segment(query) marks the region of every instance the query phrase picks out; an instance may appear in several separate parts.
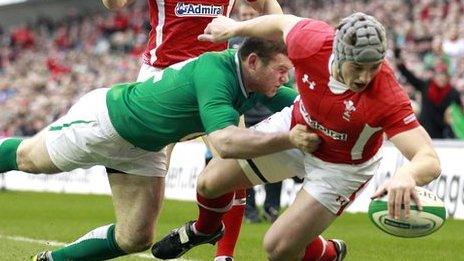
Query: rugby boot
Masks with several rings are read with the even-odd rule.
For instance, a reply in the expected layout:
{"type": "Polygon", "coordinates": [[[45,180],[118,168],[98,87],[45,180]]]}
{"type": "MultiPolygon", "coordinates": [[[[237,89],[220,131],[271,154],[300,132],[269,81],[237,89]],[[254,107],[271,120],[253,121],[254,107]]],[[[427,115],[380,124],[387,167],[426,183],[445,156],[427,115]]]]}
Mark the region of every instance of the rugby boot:
{"type": "Polygon", "coordinates": [[[49,257],[51,252],[49,251],[46,251],[39,253],[36,255],[32,257],[32,261],[47,261],[52,260],[49,257]]]}
{"type": "Polygon", "coordinates": [[[166,236],[162,239],[154,244],[151,249],[153,256],[160,259],[171,259],[179,257],[192,248],[199,245],[209,243],[214,245],[224,234],[224,225],[214,233],[207,235],[196,235],[192,229],[192,225],[194,224],[194,221],[190,221],[183,225],[182,227],[172,230],[170,234],[166,236]]]}

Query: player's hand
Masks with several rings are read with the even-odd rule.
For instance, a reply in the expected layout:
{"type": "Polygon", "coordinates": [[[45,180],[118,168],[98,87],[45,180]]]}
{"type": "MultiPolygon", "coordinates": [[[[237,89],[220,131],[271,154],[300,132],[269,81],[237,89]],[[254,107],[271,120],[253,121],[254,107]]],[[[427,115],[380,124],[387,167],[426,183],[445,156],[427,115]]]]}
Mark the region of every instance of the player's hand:
{"type": "Polygon", "coordinates": [[[208,41],[216,43],[223,42],[227,41],[230,38],[234,36],[234,31],[238,24],[238,22],[230,18],[223,16],[219,16],[212,20],[207,26],[204,30],[204,33],[199,35],[198,38],[199,41],[208,41]]]}
{"type": "Polygon", "coordinates": [[[309,131],[307,126],[299,124],[298,124],[292,128],[290,132],[290,142],[297,148],[303,151],[304,152],[311,153],[315,151],[318,147],[321,141],[318,135],[309,131]]]}
{"type": "Polygon", "coordinates": [[[383,183],[372,196],[372,199],[376,198],[381,197],[386,194],[388,195],[388,210],[390,217],[397,219],[401,219],[401,210],[404,209],[404,218],[409,217],[410,211],[410,207],[411,199],[415,201],[420,212],[422,210],[422,206],[417,193],[415,189],[416,183],[415,181],[407,170],[407,167],[403,166],[393,175],[391,179],[383,183]]]}

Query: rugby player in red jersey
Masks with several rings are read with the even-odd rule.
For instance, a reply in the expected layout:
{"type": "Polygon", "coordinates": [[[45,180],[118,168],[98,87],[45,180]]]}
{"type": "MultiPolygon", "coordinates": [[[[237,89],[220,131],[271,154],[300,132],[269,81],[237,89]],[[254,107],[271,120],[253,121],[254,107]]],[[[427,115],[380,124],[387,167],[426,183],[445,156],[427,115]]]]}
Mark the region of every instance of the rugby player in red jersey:
{"type": "MultiPolygon", "coordinates": [[[[264,247],[270,260],[343,260],[346,254],[346,244],[341,240],[326,240],[319,235],[344,211],[375,173],[381,161],[381,147],[385,134],[410,162],[397,169],[391,179],[378,188],[373,197],[388,193],[390,215],[399,219],[402,206],[408,216],[411,200],[417,201],[415,187],[427,184],[440,175],[440,163],[429,136],[416,120],[406,93],[396,80],[393,71],[385,60],[387,41],[384,27],[374,17],[361,13],[356,13],[347,17],[335,28],[322,21],[287,15],[269,15],[242,22],[223,17],[216,18],[198,39],[219,42],[235,36],[251,36],[286,41],[289,57],[295,67],[295,76],[301,97],[293,106],[275,114],[252,128],[264,132],[277,132],[289,129],[296,124],[303,124],[321,138],[319,148],[312,153],[303,153],[297,150],[290,150],[248,160],[229,160],[214,158],[199,177],[197,189],[200,212],[198,220],[188,223],[177,231],[187,231],[189,224],[205,223],[218,228],[221,224],[221,214],[215,209],[233,199],[233,190],[270,182],[274,182],[297,175],[304,179],[303,188],[298,193],[295,202],[276,220],[264,237],[264,247]]],[[[197,230],[198,234],[191,234],[179,244],[174,239],[183,235],[172,233],[155,244],[152,250],[155,256],[174,255],[182,248],[195,246],[197,235],[206,236],[203,230],[197,230]]]]}

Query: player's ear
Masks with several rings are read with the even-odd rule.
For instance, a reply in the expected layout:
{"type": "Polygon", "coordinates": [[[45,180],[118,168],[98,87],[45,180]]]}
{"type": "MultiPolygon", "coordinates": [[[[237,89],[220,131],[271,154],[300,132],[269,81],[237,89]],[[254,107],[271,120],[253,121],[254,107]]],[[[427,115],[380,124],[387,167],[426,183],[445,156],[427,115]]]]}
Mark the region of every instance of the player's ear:
{"type": "Polygon", "coordinates": [[[252,53],[246,58],[247,67],[252,70],[256,70],[258,65],[258,62],[259,58],[256,53],[252,53]]]}

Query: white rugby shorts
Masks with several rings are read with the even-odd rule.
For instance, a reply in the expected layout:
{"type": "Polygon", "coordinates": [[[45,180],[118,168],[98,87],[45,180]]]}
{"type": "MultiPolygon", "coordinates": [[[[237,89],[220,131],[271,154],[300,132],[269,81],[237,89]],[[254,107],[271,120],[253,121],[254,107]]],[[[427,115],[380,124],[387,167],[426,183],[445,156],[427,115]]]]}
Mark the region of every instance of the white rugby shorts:
{"type": "MultiPolygon", "coordinates": [[[[296,149],[292,149],[248,160],[238,160],[248,179],[255,185],[275,182],[296,176],[304,178],[303,189],[317,200],[334,214],[340,215],[347,206],[355,200],[357,193],[360,193],[367,183],[373,176],[380,165],[381,153],[377,153],[373,158],[364,163],[355,165],[347,164],[337,164],[323,161],[311,154],[303,153],[296,149]]],[[[284,109],[274,114],[251,128],[266,133],[290,130],[293,106],[284,109]]]]}
{"type": "Polygon", "coordinates": [[[162,68],[156,68],[147,64],[143,63],[141,67],[136,81],[139,82],[143,82],[154,76],[157,72],[159,72],[163,70],[162,68]]]}
{"type": "Polygon", "coordinates": [[[106,95],[109,89],[107,88],[101,88],[92,91],[86,94],[77,101],[65,115],[50,125],[46,133],[46,146],[51,159],[58,168],[63,171],[70,171],[77,168],[89,168],[96,165],[101,165],[125,173],[146,176],[151,176],[164,177],[166,174],[166,156],[164,150],[156,152],[144,150],[133,145],[119,136],[112,124],[109,117],[106,102],[106,95]]]}

